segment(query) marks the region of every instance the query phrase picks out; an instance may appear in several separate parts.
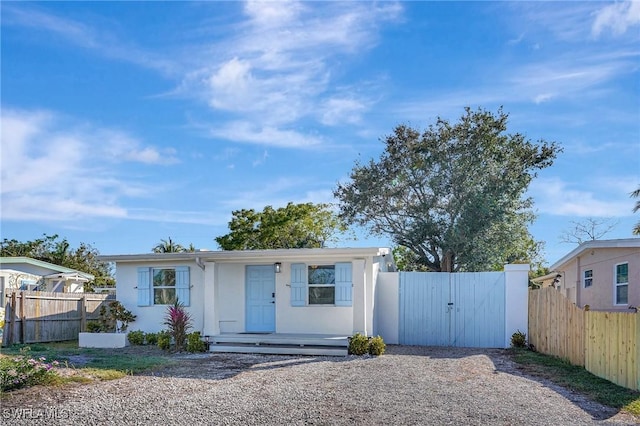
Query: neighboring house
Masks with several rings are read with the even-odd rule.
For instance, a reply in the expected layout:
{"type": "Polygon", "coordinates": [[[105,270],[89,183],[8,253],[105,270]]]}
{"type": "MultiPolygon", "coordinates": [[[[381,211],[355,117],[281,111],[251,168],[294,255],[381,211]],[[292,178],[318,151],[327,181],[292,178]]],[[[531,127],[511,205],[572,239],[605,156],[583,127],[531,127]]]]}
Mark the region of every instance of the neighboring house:
{"type": "Polygon", "coordinates": [[[2,300],[4,300],[4,294],[11,290],[47,291],[48,292],[82,292],[84,288],[84,284],[95,279],[93,275],[50,263],[26,257],[0,257],[0,293],[2,293],[2,300]]]}
{"type": "Polygon", "coordinates": [[[26,257],[0,257],[0,320],[4,320],[5,315],[6,295],[15,290],[57,292],[83,292],[85,283],[93,281],[95,277],[93,275],[50,263],[26,257]]]}
{"type": "Polygon", "coordinates": [[[176,298],[186,306],[192,317],[194,330],[201,331],[204,336],[212,336],[228,333],[265,333],[320,334],[349,336],[356,332],[372,335],[373,330],[374,292],[378,273],[395,269],[393,257],[389,248],[326,248],[237,251],[200,251],[185,253],[161,253],[126,255],[100,256],[100,261],[115,262],[117,299],[138,317],[132,327],[147,332],[157,332],[166,328],[163,321],[168,307],[176,298]]]}
{"type": "Polygon", "coordinates": [[[578,306],[582,308],[588,305],[591,310],[628,312],[632,309],[640,308],[640,237],[629,239],[603,240],[590,241],[583,243],[556,262],[550,267],[551,273],[532,280],[543,287],[553,286],[578,306]]]}

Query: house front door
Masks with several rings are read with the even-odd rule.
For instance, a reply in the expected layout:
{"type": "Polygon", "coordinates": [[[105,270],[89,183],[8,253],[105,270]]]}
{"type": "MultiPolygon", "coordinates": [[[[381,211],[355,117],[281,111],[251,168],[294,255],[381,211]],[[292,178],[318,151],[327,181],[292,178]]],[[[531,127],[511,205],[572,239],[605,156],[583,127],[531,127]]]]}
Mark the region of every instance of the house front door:
{"type": "Polygon", "coordinates": [[[246,332],[275,332],[275,274],[273,265],[260,266],[247,266],[246,271],[246,332]]]}

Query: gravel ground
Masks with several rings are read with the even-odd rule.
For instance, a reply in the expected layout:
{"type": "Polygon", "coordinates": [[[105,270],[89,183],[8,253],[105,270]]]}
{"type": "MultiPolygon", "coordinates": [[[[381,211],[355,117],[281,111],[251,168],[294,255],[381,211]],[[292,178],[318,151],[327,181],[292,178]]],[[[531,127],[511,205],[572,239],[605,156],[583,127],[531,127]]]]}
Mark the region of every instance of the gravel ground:
{"type": "Polygon", "coordinates": [[[178,425],[289,425],[395,424],[448,425],[557,425],[636,424],[635,418],[588,400],[542,380],[523,376],[502,350],[486,350],[389,346],[383,357],[311,357],[215,354],[182,357],[179,363],[145,375],[130,376],[117,380],[57,388],[43,387],[13,392],[2,401],[1,424],[84,425],[96,424],[131,425],[137,424],[178,425]]]}

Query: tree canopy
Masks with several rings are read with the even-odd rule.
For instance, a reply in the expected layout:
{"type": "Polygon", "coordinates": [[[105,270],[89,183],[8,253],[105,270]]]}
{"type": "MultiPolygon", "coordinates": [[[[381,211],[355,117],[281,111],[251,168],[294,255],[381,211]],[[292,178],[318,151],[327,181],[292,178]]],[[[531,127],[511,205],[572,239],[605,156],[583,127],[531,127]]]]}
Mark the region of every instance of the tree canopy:
{"type": "Polygon", "coordinates": [[[157,245],[152,248],[152,252],[157,253],[166,253],[189,252],[195,252],[195,248],[193,244],[190,244],[188,248],[187,248],[182,245],[175,242],[169,237],[167,240],[161,239],[157,245]]]}
{"type": "Polygon", "coordinates": [[[230,233],[214,238],[222,250],[247,250],[293,248],[323,248],[327,242],[336,240],[339,235],[346,232],[347,228],[343,221],[332,211],[329,204],[317,204],[311,203],[295,204],[290,202],[284,207],[275,209],[271,206],[266,206],[261,213],[251,209],[236,210],[232,214],[232,219],[229,223],[230,233]]]}
{"type": "Polygon", "coordinates": [[[528,186],[539,170],[551,166],[561,148],[545,141],[532,142],[519,133],[507,134],[508,115],[500,108],[495,114],[486,110],[465,108],[465,112],[456,124],[440,117],[423,132],[406,125],[400,125],[384,140],[385,149],[378,161],[370,160],[368,164],[355,163],[348,182],[338,184],[333,193],[340,202],[340,217],[346,221],[368,227],[372,233],[391,236],[394,243],[407,249],[409,262],[432,271],[474,271],[499,267],[508,262],[528,261],[539,254],[540,243],[534,241],[526,228],[534,219],[531,199],[524,196],[528,186]]]}
{"type": "Polygon", "coordinates": [[[116,285],[109,264],[98,260],[99,252],[89,244],[81,243],[78,248],[72,249],[66,238],[60,239],[57,234],[49,236],[44,234],[42,238],[24,242],[13,239],[3,239],[0,243],[0,256],[7,257],[17,257],[24,256],[58,265],[94,275],[95,281],[86,285],[88,291],[93,287],[112,287],[116,285]]]}

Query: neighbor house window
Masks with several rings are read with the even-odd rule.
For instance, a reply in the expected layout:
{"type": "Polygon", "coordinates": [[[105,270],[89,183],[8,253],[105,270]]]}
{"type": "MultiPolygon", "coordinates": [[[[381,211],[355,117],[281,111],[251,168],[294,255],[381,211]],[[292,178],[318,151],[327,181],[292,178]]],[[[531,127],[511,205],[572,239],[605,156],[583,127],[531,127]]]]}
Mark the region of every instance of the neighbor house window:
{"type": "Polygon", "coordinates": [[[176,297],[176,273],[175,269],[154,269],[152,270],[153,288],[153,304],[158,305],[174,304],[176,297]]]}
{"type": "Polygon", "coordinates": [[[593,271],[591,270],[585,270],[584,273],[583,278],[584,288],[586,288],[591,287],[593,279],[593,271]]]}
{"type": "Polygon", "coordinates": [[[320,304],[327,305],[335,303],[335,265],[312,265],[308,267],[308,281],[309,305],[316,305],[320,304]]]}
{"type": "Polygon", "coordinates": [[[628,263],[624,263],[615,265],[615,282],[614,280],[615,288],[615,305],[621,305],[628,304],[628,263]]]}

